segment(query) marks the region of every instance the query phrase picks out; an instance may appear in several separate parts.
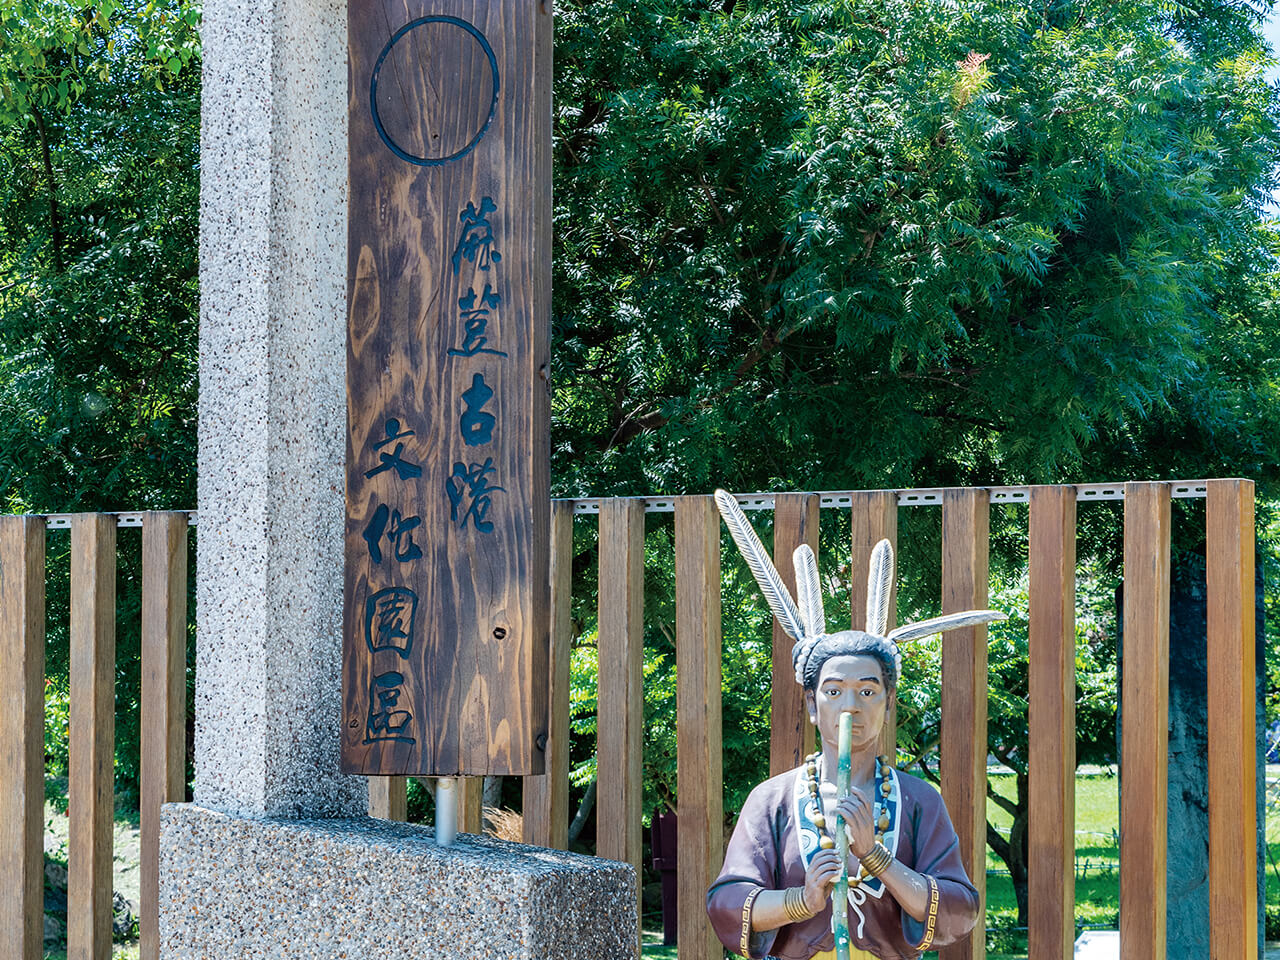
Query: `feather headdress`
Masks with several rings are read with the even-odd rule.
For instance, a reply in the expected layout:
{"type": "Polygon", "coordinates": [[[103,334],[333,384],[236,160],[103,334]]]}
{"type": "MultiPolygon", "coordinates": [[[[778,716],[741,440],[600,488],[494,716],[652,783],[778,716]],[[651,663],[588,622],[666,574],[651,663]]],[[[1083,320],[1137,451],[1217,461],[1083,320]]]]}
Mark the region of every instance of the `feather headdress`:
{"type": "MultiPolygon", "coordinates": [[[[779,624],[793,640],[792,656],[797,682],[802,683],[809,658],[820,641],[827,636],[824,609],[816,559],[811,548],[803,543],[793,554],[798,596],[793,600],[764,547],[735,498],[724,490],[715,490],[715,499],[721,514],[779,624]]],[[[884,641],[894,657],[896,676],[901,674],[901,659],[898,644],[954,629],[1006,619],[1006,614],[991,610],[977,610],[952,613],[887,630],[894,579],[894,552],[888,540],[878,541],[872,552],[869,571],[865,633],[884,641]]]]}

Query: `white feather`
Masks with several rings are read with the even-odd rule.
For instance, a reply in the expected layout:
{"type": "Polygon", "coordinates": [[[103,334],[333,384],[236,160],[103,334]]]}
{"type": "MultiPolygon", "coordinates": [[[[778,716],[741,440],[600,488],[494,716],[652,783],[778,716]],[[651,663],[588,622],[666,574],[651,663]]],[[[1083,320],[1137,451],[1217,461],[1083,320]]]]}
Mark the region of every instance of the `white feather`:
{"type": "Polygon", "coordinates": [[[825,613],[818,569],[814,552],[808,544],[802,544],[793,551],[793,565],[796,579],[798,607],[809,637],[817,637],[826,633],[825,613]]]}
{"type": "Polygon", "coordinates": [[[896,628],[888,634],[888,639],[897,643],[905,642],[940,633],[949,630],[1008,619],[1006,614],[991,610],[975,610],[949,614],[896,628]]]}
{"type": "Polygon", "coordinates": [[[759,586],[769,606],[785,632],[797,641],[805,639],[807,635],[796,605],[766,551],[745,515],[731,494],[719,489],[714,494],[716,502],[722,516],[759,586]]]}
{"type": "Polygon", "coordinates": [[[894,559],[892,547],[888,539],[882,539],[875,546],[870,557],[868,584],[866,620],[866,632],[878,636],[885,636],[889,620],[889,606],[892,593],[894,574],[894,559]]]}

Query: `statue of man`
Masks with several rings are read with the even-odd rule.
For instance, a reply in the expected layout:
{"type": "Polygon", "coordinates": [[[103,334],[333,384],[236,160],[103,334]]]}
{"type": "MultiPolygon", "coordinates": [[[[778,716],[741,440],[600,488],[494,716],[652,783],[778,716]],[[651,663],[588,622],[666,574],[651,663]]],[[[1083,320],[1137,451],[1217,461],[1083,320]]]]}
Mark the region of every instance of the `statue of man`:
{"type": "Polygon", "coordinates": [[[960,627],[1005,618],[995,611],[968,611],[886,631],[894,564],[888,540],[877,545],[872,557],[866,631],[826,632],[816,561],[807,544],[795,551],[798,601],[793,601],[736,501],[724,491],[716,491],[717,504],[779,622],[794,640],[793,663],[822,746],[798,768],[770,779],[752,789],[727,848],[722,871],[707,893],[707,911],[724,946],[748,958],[835,960],[837,942],[842,957],[905,960],[960,939],[971,931],[979,914],[980,899],[961,862],[957,837],[940,795],[927,782],[894,769],[890,757],[877,756],[877,744],[901,674],[897,643],[960,627]],[[841,715],[850,715],[850,791],[837,797],[836,780],[841,715]],[[842,870],[835,837],[843,828],[849,844],[847,909],[833,912],[832,894],[842,870]]]}

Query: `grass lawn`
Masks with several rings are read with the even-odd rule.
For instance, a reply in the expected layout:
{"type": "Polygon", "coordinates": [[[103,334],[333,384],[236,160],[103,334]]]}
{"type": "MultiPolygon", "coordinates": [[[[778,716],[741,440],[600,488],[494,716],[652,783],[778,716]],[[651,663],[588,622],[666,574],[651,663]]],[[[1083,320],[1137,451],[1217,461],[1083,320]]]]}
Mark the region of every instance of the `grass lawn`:
{"type": "MultiPolygon", "coordinates": [[[[1075,918],[1078,926],[1114,929],[1118,923],[1119,854],[1118,843],[1118,779],[1112,771],[1078,773],[1076,780],[1076,843],[1075,918]]],[[[989,960],[1013,960],[1026,957],[1026,933],[1012,928],[1017,926],[1017,908],[1011,879],[1004,871],[1004,864],[987,849],[987,916],[989,960]]],[[[1013,818],[993,802],[988,801],[988,820],[1001,832],[1006,834],[1013,818]]],[[[1012,775],[992,775],[989,779],[996,792],[1011,799],[1014,795],[1015,783],[1012,775]]]]}

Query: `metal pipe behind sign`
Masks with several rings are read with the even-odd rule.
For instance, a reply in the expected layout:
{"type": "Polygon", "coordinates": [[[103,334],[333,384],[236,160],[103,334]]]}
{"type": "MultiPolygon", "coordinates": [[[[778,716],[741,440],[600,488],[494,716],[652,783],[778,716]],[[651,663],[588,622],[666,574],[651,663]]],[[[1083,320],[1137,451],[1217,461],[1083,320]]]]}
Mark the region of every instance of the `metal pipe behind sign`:
{"type": "Polygon", "coordinates": [[[453,777],[444,777],[437,780],[435,799],[435,833],[437,845],[447,847],[452,845],[457,833],[458,802],[457,779],[453,777]]]}

